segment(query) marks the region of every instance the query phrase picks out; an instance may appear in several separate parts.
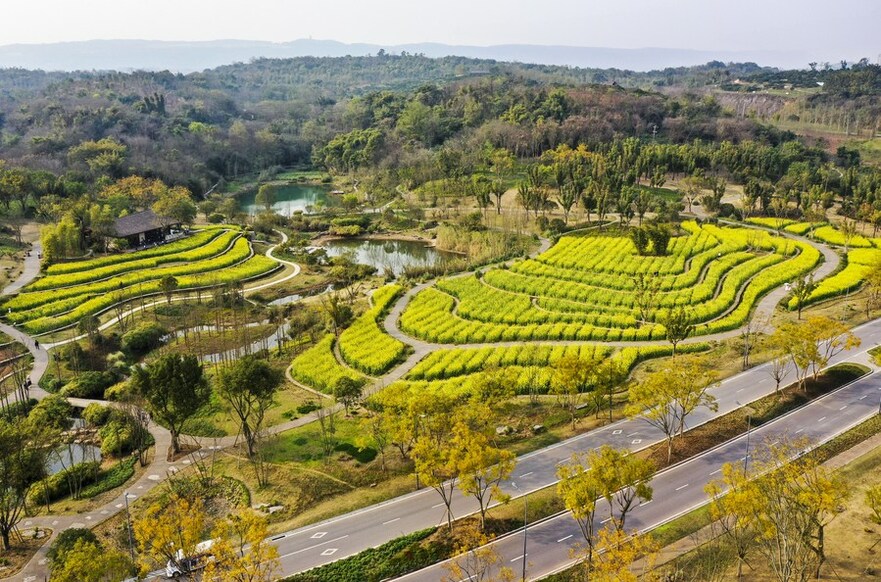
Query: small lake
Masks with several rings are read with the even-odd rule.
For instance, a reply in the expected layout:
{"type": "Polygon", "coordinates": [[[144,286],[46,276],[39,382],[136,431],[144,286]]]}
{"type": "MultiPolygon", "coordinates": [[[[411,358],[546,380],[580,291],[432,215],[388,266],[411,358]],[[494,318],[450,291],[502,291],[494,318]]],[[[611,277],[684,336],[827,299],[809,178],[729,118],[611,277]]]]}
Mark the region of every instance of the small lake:
{"type": "Polygon", "coordinates": [[[419,241],[401,240],[377,240],[358,239],[354,240],[338,240],[326,242],[323,246],[327,252],[328,256],[347,256],[357,263],[369,265],[375,267],[380,275],[390,269],[396,277],[402,275],[407,268],[433,266],[455,257],[454,253],[440,251],[419,241]]]}
{"type": "Polygon", "coordinates": [[[102,459],[100,447],[94,446],[95,445],[71,443],[71,444],[57,448],[48,456],[46,468],[48,474],[53,475],[63,470],[72,466],[83,462],[98,461],[102,459]]]}
{"type": "MultiPolygon", "coordinates": [[[[290,216],[297,212],[310,213],[315,211],[315,206],[332,206],[333,202],[329,195],[329,188],[320,185],[310,184],[290,184],[274,186],[276,200],[272,208],[274,212],[286,216],[290,216]]],[[[240,195],[240,202],[242,210],[252,215],[264,210],[263,206],[255,204],[256,191],[240,195]]]]}

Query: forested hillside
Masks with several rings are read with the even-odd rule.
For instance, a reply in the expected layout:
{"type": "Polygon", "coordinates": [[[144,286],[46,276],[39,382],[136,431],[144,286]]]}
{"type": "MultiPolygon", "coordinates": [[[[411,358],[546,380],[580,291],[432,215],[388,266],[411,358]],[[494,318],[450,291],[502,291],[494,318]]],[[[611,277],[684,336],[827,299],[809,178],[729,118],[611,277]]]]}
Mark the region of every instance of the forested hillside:
{"type": "MultiPolygon", "coordinates": [[[[657,93],[597,84],[619,74],[654,83],[663,77],[554,67],[515,65],[459,58],[429,59],[418,55],[311,59],[258,60],[190,75],[163,73],[79,73],[67,75],[11,70],[0,72],[0,85],[5,96],[0,103],[0,157],[12,165],[43,170],[83,183],[101,172],[82,160],[82,148],[112,151],[101,163],[111,163],[109,175],[119,177],[134,173],[187,186],[198,195],[219,181],[283,166],[312,164],[314,152],[318,163],[336,164],[322,150],[331,140],[369,138],[370,152],[353,165],[393,163],[396,167],[426,164],[431,152],[439,148],[472,158],[488,145],[507,148],[516,156],[535,156],[560,144],[596,144],[616,136],[648,137],[673,142],[707,139],[741,140],[761,131],[754,122],[729,118],[713,100],[686,96],[673,99],[657,93]]],[[[719,73],[716,65],[705,68],[719,73]]],[[[701,75],[702,67],[689,74],[701,75]]]]}

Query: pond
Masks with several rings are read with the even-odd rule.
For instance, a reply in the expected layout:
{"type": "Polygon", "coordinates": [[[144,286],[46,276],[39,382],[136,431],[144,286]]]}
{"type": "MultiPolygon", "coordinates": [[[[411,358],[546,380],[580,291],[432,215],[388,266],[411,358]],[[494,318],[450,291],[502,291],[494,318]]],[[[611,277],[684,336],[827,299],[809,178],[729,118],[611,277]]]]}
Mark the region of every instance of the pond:
{"type": "MultiPolygon", "coordinates": [[[[309,213],[314,211],[315,207],[332,205],[333,201],[329,194],[329,189],[324,186],[313,184],[290,184],[274,186],[276,200],[272,208],[274,212],[286,216],[290,216],[297,212],[309,213]]],[[[253,215],[265,209],[255,203],[256,190],[240,195],[240,202],[242,210],[253,215]]]]}
{"type": "Polygon", "coordinates": [[[100,447],[88,444],[72,443],[55,449],[48,457],[46,468],[48,474],[53,475],[67,468],[83,462],[98,461],[102,459],[100,447]]]}
{"type": "Polygon", "coordinates": [[[396,276],[402,275],[407,268],[433,266],[458,256],[453,253],[440,251],[419,241],[393,239],[389,240],[359,239],[329,241],[323,245],[327,252],[328,256],[347,256],[357,263],[374,266],[380,275],[389,270],[396,276]]]}

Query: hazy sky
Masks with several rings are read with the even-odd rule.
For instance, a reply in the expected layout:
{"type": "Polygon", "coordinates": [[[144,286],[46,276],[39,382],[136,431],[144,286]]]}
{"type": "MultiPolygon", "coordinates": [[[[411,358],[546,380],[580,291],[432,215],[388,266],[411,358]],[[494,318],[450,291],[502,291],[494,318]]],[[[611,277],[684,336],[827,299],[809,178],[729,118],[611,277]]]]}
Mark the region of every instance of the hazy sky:
{"type": "Polygon", "coordinates": [[[623,48],[656,47],[732,50],[804,50],[820,46],[830,54],[864,55],[876,60],[881,49],[877,28],[881,20],[880,0],[534,0],[287,0],[10,0],[4,1],[0,44],[105,39],[198,40],[233,39],[284,41],[307,37],[389,45],[431,41],[452,44],[488,45],[510,43],[553,44],[623,48]]]}

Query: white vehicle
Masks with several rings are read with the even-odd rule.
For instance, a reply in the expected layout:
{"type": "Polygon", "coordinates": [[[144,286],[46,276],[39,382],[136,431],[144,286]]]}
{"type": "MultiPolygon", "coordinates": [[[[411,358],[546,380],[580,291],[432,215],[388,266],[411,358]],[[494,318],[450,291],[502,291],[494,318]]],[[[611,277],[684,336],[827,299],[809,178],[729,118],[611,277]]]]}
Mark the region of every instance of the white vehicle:
{"type": "Polygon", "coordinates": [[[193,556],[185,556],[183,550],[179,549],[176,554],[174,559],[168,561],[166,565],[165,572],[166,577],[170,579],[174,579],[205,568],[208,562],[214,559],[214,557],[210,550],[215,540],[207,540],[195,545],[193,556]]]}

